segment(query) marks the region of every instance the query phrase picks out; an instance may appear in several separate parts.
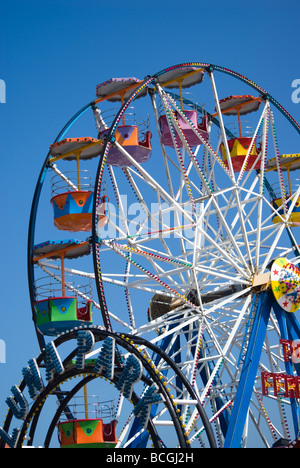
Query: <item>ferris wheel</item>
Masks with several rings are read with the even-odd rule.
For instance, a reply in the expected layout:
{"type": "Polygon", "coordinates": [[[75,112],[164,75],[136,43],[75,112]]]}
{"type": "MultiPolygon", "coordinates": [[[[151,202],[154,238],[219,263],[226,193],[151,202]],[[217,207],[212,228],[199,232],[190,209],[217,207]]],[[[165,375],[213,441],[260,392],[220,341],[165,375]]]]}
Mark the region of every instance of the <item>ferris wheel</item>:
{"type": "MultiPolygon", "coordinates": [[[[89,330],[98,325],[111,335],[116,333],[141,348],[176,400],[177,414],[184,430],[176,443],[197,447],[215,446],[234,447],[287,445],[298,438],[298,361],[293,359],[296,340],[300,338],[297,312],[300,302],[298,265],[300,257],[296,234],[300,221],[300,186],[296,176],[300,166],[300,157],[293,145],[300,132],[300,127],[277,101],[260,87],[242,75],[222,67],[206,63],[187,63],[165,69],[142,80],[133,77],[111,79],[97,86],[95,99],[74,116],[51,145],[36,188],[30,221],[28,268],[34,322],[42,350],[48,339],[83,328],[89,330]],[[67,233],[76,234],[76,239],[66,237],[67,233]],[[57,230],[63,235],[57,241],[57,230]],[[51,193],[51,208],[47,191],[51,193]]],[[[115,439],[116,447],[145,447],[149,442],[149,430],[141,425],[137,414],[133,411],[123,423],[121,432],[115,439]]],[[[174,419],[162,401],[152,406],[150,418],[152,429],[163,429],[163,436],[155,436],[162,446],[168,446],[168,430],[174,429],[174,419]]],[[[95,359],[102,349],[100,345],[87,354],[86,359],[95,359]]],[[[119,400],[117,413],[121,416],[124,402],[123,395],[119,400]]]]}

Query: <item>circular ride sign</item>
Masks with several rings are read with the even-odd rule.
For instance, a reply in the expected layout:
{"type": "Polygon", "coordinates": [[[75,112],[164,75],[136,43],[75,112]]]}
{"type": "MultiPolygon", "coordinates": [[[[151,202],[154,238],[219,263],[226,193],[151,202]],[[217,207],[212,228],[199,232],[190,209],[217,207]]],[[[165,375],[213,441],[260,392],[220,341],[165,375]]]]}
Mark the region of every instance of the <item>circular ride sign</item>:
{"type": "Polygon", "coordinates": [[[300,270],[285,258],[279,258],[273,262],[271,273],[271,285],[275,298],[278,303],[285,311],[293,313],[299,309],[300,305],[300,270]]]}

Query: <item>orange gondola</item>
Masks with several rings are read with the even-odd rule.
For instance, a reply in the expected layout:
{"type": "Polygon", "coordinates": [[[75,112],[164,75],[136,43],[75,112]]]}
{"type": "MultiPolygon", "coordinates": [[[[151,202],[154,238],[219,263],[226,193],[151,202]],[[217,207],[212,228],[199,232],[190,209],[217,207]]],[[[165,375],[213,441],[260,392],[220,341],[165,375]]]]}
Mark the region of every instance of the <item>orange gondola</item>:
{"type": "Polygon", "coordinates": [[[93,190],[90,184],[86,184],[84,172],[80,170],[80,161],[91,159],[98,156],[102,150],[103,146],[101,141],[93,138],[88,137],[86,138],[69,138],[51,145],[50,150],[51,157],[50,162],[52,165],[57,161],[62,159],[66,161],[76,161],[75,181],[72,177],[61,179],[59,174],[56,175],[53,184],[53,195],[51,202],[54,212],[54,225],[60,230],[65,230],[70,232],[85,231],[89,232],[92,228],[92,220],[93,190]],[[63,189],[60,188],[63,184],[63,189]]]}
{"type": "MultiPolygon", "coordinates": [[[[141,134],[141,125],[131,125],[125,122],[125,114],[121,123],[117,128],[114,135],[114,141],[124,149],[124,152],[128,153],[131,158],[139,164],[147,162],[151,155],[151,139],[153,134],[148,130],[141,134]]],[[[113,78],[97,86],[96,94],[98,98],[97,102],[105,100],[109,102],[119,101],[123,105],[125,101],[140,83],[138,79],[132,77],[130,78],[113,78]]],[[[107,155],[106,164],[118,167],[132,166],[135,163],[127,157],[117,146],[112,145],[107,155]]],[[[101,128],[98,137],[104,141],[109,132],[109,128],[101,118],[101,128]]],[[[146,88],[144,92],[139,94],[139,97],[144,96],[147,91],[146,88]]]]}
{"type": "Polygon", "coordinates": [[[117,425],[117,421],[115,418],[114,400],[103,402],[93,402],[91,405],[91,396],[88,396],[86,387],[85,386],[84,397],[75,397],[69,406],[69,411],[72,412],[73,419],[58,422],[58,428],[60,448],[114,448],[117,443],[117,437],[116,433],[117,425]]]}

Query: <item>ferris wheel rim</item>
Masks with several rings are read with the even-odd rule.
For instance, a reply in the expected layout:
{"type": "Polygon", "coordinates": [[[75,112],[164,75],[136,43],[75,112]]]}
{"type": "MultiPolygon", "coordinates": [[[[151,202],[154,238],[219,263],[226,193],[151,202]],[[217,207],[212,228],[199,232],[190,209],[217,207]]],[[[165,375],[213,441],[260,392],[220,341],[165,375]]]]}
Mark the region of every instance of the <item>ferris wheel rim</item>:
{"type": "MultiPolygon", "coordinates": [[[[28,277],[29,293],[32,310],[32,318],[34,318],[33,297],[33,282],[32,259],[32,251],[34,243],[34,235],[37,211],[38,204],[46,168],[50,153],[50,151],[47,155],[37,180],[31,207],[28,231],[27,248],[27,271],[28,277]]],[[[222,66],[204,62],[187,62],[163,69],[155,74],[152,75],[152,79],[162,74],[167,70],[184,66],[198,66],[207,70],[215,70],[233,76],[249,85],[259,92],[264,96],[268,97],[272,102],[292,124],[300,134],[300,126],[280,104],[268,93],[261,87],[255,84],[253,81],[238,73],[222,66]]],[[[73,115],[57,136],[55,142],[60,141],[68,130],[87,110],[95,105],[96,99],[94,99],[73,115]]],[[[38,332],[36,331],[41,348],[43,345],[38,332]]],[[[129,101],[136,92],[137,91],[133,91],[132,95],[128,99],[129,101]]],[[[148,76],[144,81],[144,83],[149,80],[148,76]]],[[[96,176],[96,182],[98,178],[98,173],[96,176]]],[[[114,134],[110,133],[110,137],[114,134]]],[[[118,120],[116,116],[115,121],[118,120]]],[[[93,239],[95,235],[93,232],[93,239]]]]}
{"type": "MultiPolygon", "coordinates": [[[[99,177],[101,173],[101,168],[103,164],[103,160],[110,146],[113,141],[117,126],[129,105],[147,85],[157,82],[158,78],[171,70],[182,68],[196,67],[210,73],[216,71],[232,76],[259,92],[261,96],[274,104],[277,108],[297,130],[300,134],[300,126],[280,104],[265,90],[251,80],[240,74],[234,71],[224,67],[210,63],[202,62],[189,62],[182,63],[163,69],[155,74],[146,76],[144,80],[135,88],[121,107],[119,111],[116,115],[111,126],[106,136],[106,141],[99,163],[95,181],[95,194],[100,190],[99,177]]],[[[95,195],[94,199],[93,210],[92,233],[92,248],[94,261],[96,284],[98,291],[98,297],[101,298],[101,304],[106,309],[105,299],[103,295],[103,284],[101,278],[101,274],[97,258],[97,248],[96,215],[97,198],[95,195]]],[[[103,319],[106,326],[111,327],[106,310],[103,314],[103,319]]]]}
{"type": "MultiPolygon", "coordinates": [[[[263,89],[259,87],[249,80],[244,77],[239,76],[231,71],[227,69],[221,69],[221,67],[210,65],[212,64],[205,64],[210,71],[220,71],[233,76],[243,81],[247,84],[252,86],[255,89],[270,102],[274,104],[293,125],[299,133],[299,126],[294,124],[294,120],[290,117],[288,113],[282,110],[283,108],[278,104],[276,100],[266,93],[263,89]]],[[[118,124],[125,113],[128,106],[130,102],[134,100],[139,90],[135,90],[132,94],[128,99],[119,112],[116,116],[114,122],[111,127],[108,136],[108,140],[100,162],[98,168],[98,173],[96,179],[96,184],[99,177],[103,160],[106,151],[109,150],[110,146],[114,141],[114,135],[118,124]]],[[[97,236],[95,218],[95,213],[96,211],[94,207],[93,230],[93,244],[95,256],[95,261],[94,265],[97,265],[97,261],[95,245],[97,244],[97,236]]],[[[141,86],[146,86],[147,83],[153,83],[160,72],[161,74],[171,69],[165,69],[151,77],[147,77],[144,81],[141,86]]],[[[187,64],[182,64],[176,66],[178,67],[196,65],[198,65],[200,69],[204,64],[194,63],[187,64]]],[[[100,280],[102,292],[104,295],[103,291],[104,285],[101,279],[100,280]]],[[[101,275],[101,271],[98,265],[97,273],[101,275]]],[[[250,289],[248,292],[251,293],[250,289]]],[[[98,286],[99,281],[97,281],[98,286]]],[[[96,207],[96,200],[95,205],[96,207]]]]}

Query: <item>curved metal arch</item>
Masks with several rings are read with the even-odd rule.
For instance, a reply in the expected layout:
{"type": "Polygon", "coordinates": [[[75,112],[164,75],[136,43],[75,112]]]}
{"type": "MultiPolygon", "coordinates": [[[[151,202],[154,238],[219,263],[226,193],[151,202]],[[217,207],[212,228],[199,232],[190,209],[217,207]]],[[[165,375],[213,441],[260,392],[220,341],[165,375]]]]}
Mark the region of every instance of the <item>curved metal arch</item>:
{"type": "MultiPolygon", "coordinates": [[[[143,346],[156,353],[170,365],[187,390],[193,400],[199,401],[196,406],[206,431],[209,442],[212,449],[216,447],[215,439],[207,416],[191,385],[181,371],[167,354],[158,347],[144,339],[129,335],[123,335],[103,329],[91,327],[85,329],[92,332],[97,342],[102,341],[108,336],[114,338],[117,344],[124,348],[129,353],[136,356],[142,363],[144,369],[148,373],[149,377],[144,376],[142,380],[149,385],[153,382],[157,385],[164,398],[168,410],[178,436],[178,440],[181,448],[187,448],[188,446],[186,435],[178,414],[175,410],[172,399],[161,380],[148,361],[142,357],[136,346],[143,346]]],[[[33,440],[38,423],[39,417],[48,396],[62,383],[71,377],[84,374],[87,375],[92,369],[71,369],[64,372],[46,386],[35,401],[23,423],[19,439],[17,448],[21,447],[29,426],[32,424],[30,431],[30,436],[33,440]]],[[[77,338],[77,330],[73,330],[58,337],[54,342],[56,347],[77,338]]],[[[55,426],[58,415],[58,411],[51,422],[46,437],[45,442],[50,442],[55,426]]],[[[156,435],[156,431],[152,420],[149,420],[149,430],[153,438],[153,442],[159,447],[159,439],[156,435]]],[[[89,379],[100,377],[94,375],[86,377],[73,389],[72,393],[77,392],[89,379]]],[[[4,430],[8,432],[13,417],[11,409],[9,410],[4,426],[4,430]]],[[[59,412],[63,412],[69,402],[69,398],[60,401],[59,412]]],[[[76,354],[76,348],[64,359],[63,364],[67,364],[76,354]]],[[[39,366],[45,359],[46,351],[43,350],[36,360],[39,366]]],[[[23,380],[19,387],[22,393],[27,386],[25,380],[23,380]]],[[[139,397],[135,394],[133,402],[135,405],[138,401],[139,397]]],[[[113,383],[117,383],[118,377],[115,382],[113,379],[113,383]]],[[[3,449],[3,442],[0,446],[3,449]]]]}
{"type": "MultiPolygon", "coordinates": [[[[44,444],[44,448],[49,448],[53,434],[53,433],[61,415],[65,410],[70,401],[82,388],[90,382],[100,377],[97,375],[91,374],[80,381],[68,394],[61,402],[49,426],[48,432],[47,432],[44,444]]],[[[29,437],[30,442],[29,446],[31,445],[38,425],[38,421],[41,413],[47,392],[45,391],[37,400],[32,411],[34,414],[30,428],[29,437]]],[[[157,448],[161,448],[159,444],[159,438],[152,420],[149,420],[148,425],[148,429],[154,443],[156,442],[157,448]]],[[[72,377],[79,377],[83,372],[87,374],[88,370],[70,370],[69,372],[64,374],[64,378],[62,382],[72,377]]],[[[20,437],[20,441],[17,448],[21,447],[24,437],[24,433],[26,430],[26,423],[25,421],[20,437]]],[[[132,398],[133,404],[136,405],[140,398],[133,392],[132,398]]],[[[142,377],[142,381],[145,383],[149,383],[148,379],[142,377]]],[[[55,381],[54,388],[58,385],[55,381]]],[[[184,443],[182,436],[180,440],[184,443]]],[[[116,383],[113,379],[112,383],[116,383]]]]}

